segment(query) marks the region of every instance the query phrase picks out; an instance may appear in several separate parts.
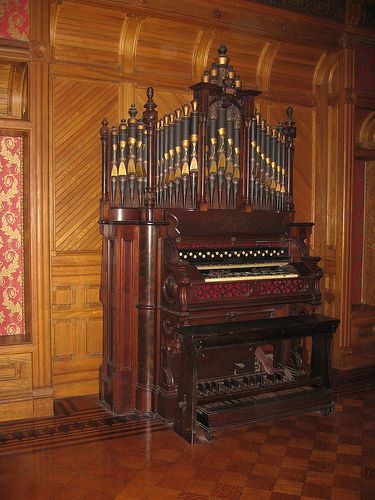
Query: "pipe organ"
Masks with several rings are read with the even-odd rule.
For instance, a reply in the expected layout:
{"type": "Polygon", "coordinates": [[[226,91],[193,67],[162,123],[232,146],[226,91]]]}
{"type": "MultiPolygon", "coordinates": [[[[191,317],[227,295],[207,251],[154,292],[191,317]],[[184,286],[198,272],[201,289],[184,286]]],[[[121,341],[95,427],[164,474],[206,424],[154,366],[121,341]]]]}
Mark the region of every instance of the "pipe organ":
{"type": "MultiPolygon", "coordinates": [[[[254,98],[260,92],[242,89],[241,79],[229,65],[225,47],[220,47],[217,61],[203,74],[201,83],[192,87],[194,98],[190,104],[186,104],[157,120],[155,131],[155,206],[167,208],[201,209],[207,205],[209,209],[236,209],[244,207],[249,210],[291,211],[293,207],[292,196],[293,143],[296,133],[292,107],[287,109],[287,120],[275,126],[268,125],[259,112],[254,112],[254,98]]],[[[110,166],[104,165],[105,186],[110,184],[110,205],[118,207],[142,207],[147,186],[147,129],[142,119],[137,117],[137,109],[132,105],[129,110],[129,118],[121,120],[120,124],[108,130],[106,120],[101,131],[102,143],[106,154],[109,140],[110,166]]]]}
{"type": "MultiPolygon", "coordinates": [[[[300,392],[288,410],[289,395],[281,406],[263,406],[262,418],[313,409],[329,411],[333,408],[329,379],[329,340],[338,323],[333,320],[317,320],[313,312],[321,300],[319,283],[322,273],[318,265],[319,257],[309,256],[308,241],[313,223],[293,223],[293,162],[296,131],[292,107],[287,109],[285,120],[274,126],[268,123],[254,107],[254,98],[261,92],[244,89],[240,78],[230,64],[226,47],[220,46],[216,61],[204,72],[200,83],[192,86],[192,101],[158,119],[152,87],[148,89],[145,110],[140,118],[134,105],[129,108],[129,117],[110,128],[104,118],[100,132],[102,147],[102,194],[100,206],[100,220],[103,244],[101,299],[104,313],[104,338],[103,363],[100,370],[100,399],[112,411],[120,413],[136,409],[156,413],[167,420],[175,420],[175,429],[190,441],[195,441],[197,422],[199,401],[189,405],[198,387],[215,387],[209,399],[216,409],[221,397],[230,402],[231,378],[243,387],[242,396],[250,399],[267,391],[279,399],[292,387],[300,392]],[[196,381],[192,375],[198,371],[192,356],[189,367],[182,362],[181,350],[198,349],[189,334],[198,326],[201,345],[216,338],[220,362],[212,357],[212,368],[202,367],[203,379],[196,381]],[[302,314],[311,327],[314,349],[309,351],[304,333],[289,335],[282,323],[302,314]],[[324,376],[319,376],[319,353],[322,348],[325,354],[324,376]],[[264,338],[252,330],[257,320],[263,320],[264,338]],[[260,373],[279,374],[265,382],[260,373]],[[223,327],[227,347],[221,349],[223,327]],[[236,325],[241,327],[241,341],[236,333],[236,325]],[[328,333],[323,338],[321,330],[323,324],[328,333]],[[246,345],[246,355],[241,354],[242,344],[246,345]]],[[[242,413],[246,422],[260,419],[259,409],[242,413]]],[[[229,403],[230,410],[214,421],[225,425],[235,406],[229,403]]]]}

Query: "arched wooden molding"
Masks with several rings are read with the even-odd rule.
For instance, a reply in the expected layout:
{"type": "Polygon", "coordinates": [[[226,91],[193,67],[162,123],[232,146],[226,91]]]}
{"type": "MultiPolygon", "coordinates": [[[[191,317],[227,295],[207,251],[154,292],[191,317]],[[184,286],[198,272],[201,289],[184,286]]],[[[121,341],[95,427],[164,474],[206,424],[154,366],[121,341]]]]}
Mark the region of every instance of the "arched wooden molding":
{"type": "Polygon", "coordinates": [[[371,111],[366,117],[362,123],[360,129],[359,138],[360,142],[359,147],[368,147],[375,148],[375,111],[371,111]]]}
{"type": "Polygon", "coordinates": [[[28,80],[28,67],[26,62],[0,62],[0,115],[9,118],[27,118],[27,114],[28,80]]]}
{"type": "Polygon", "coordinates": [[[127,16],[124,20],[121,33],[119,48],[121,63],[121,69],[122,73],[134,73],[136,69],[136,53],[138,40],[143,21],[143,17],[133,16],[127,16]]]}
{"type": "Polygon", "coordinates": [[[313,91],[315,95],[317,90],[321,86],[327,85],[328,94],[331,95],[337,92],[337,74],[338,58],[338,54],[335,52],[328,53],[324,52],[320,58],[316,66],[313,79],[313,91]]]}
{"type": "Polygon", "coordinates": [[[270,79],[271,75],[272,67],[274,61],[281,44],[280,42],[267,42],[264,47],[260,55],[257,67],[256,73],[256,77],[257,87],[264,92],[268,92],[270,88],[270,79]]]}
{"type": "Polygon", "coordinates": [[[59,15],[59,12],[61,8],[61,2],[53,2],[51,6],[50,14],[50,43],[52,52],[51,55],[53,58],[53,52],[55,45],[56,41],[57,23],[59,15]]]}
{"type": "Polygon", "coordinates": [[[338,93],[338,59],[336,56],[336,60],[329,73],[328,82],[328,89],[329,95],[333,95],[337,93],[338,93]]]}
{"type": "Polygon", "coordinates": [[[22,118],[26,118],[28,112],[27,108],[28,104],[27,100],[28,96],[28,68],[26,63],[17,63],[11,65],[9,79],[9,84],[8,115],[13,117],[22,118]]]}
{"type": "Polygon", "coordinates": [[[0,116],[8,116],[9,89],[10,65],[9,63],[5,62],[0,62],[0,116]]]}
{"type": "Polygon", "coordinates": [[[204,71],[207,67],[209,63],[209,55],[216,32],[216,29],[209,29],[205,30],[202,30],[198,35],[195,47],[194,48],[192,56],[192,80],[195,84],[200,80],[202,75],[204,71]]]}

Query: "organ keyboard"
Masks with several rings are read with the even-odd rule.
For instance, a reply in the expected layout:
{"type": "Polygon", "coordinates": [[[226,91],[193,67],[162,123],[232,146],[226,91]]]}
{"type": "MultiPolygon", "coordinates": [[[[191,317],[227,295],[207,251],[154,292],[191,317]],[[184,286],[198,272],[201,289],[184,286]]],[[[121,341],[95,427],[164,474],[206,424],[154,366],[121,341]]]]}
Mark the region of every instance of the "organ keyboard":
{"type": "Polygon", "coordinates": [[[262,279],[271,279],[290,278],[294,278],[299,277],[298,273],[288,271],[288,269],[284,268],[272,268],[268,269],[264,272],[258,270],[256,267],[253,271],[247,271],[235,270],[231,272],[228,272],[224,270],[220,272],[209,273],[208,275],[204,274],[204,280],[206,283],[213,282],[222,282],[245,281],[254,281],[262,279]]]}
{"type": "Polygon", "coordinates": [[[252,247],[254,248],[231,248],[216,250],[209,250],[204,248],[196,249],[188,249],[179,252],[180,259],[193,265],[200,271],[206,283],[213,282],[247,281],[263,279],[284,278],[298,278],[300,275],[289,262],[289,257],[287,248],[277,247],[279,248],[252,247]]]}

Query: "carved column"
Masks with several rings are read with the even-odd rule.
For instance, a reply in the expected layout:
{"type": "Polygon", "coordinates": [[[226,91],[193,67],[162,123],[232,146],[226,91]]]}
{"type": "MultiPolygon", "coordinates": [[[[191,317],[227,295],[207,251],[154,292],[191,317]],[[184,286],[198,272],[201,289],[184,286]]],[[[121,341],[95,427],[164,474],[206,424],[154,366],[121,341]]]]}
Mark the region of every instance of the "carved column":
{"type": "Polygon", "coordinates": [[[156,105],[153,101],[153,89],[149,88],[147,92],[148,100],[145,106],[146,110],[143,115],[143,121],[147,130],[147,139],[148,143],[147,154],[147,187],[145,197],[145,220],[140,221],[139,230],[139,291],[137,309],[138,307],[138,382],[136,394],[136,405],[138,409],[145,411],[152,411],[152,392],[154,384],[154,373],[157,305],[157,277],[158,245],[158,226],[154,219],[154,209],[156,197],[156,174],[155,141],[155,131],[157,119],[156,105]]]}
{"type": "Polygon", "coordinates": [[[354,153],[354,114],[355,110],[354,93],[354,51],[351,35],[345,33],[341,40],[342,47],[339,53],[339,129],[338,142],[340,146],[338,150],[338,163],[340,167],[340,175],[337,182],[338,191],[343,194],[338,198],[337,215],[337,272],[336,289],[341,291],[336,298],[337,315],[341,322],[339,333],[335,340],[335,363],[338,368],[342,366],[342,353],[350,347],[351,287],[351,208],[352,172],[354,153]]]}
{"type": "Polygon", "coordinates": [[[51,332],[50,309],[50,224],[49,201],[49,131],[48,127],[49,119],[49,63],[50,59],[49,26],[50,2],[46,0],[35,0],[30,3],[30,54],[31,60],[29,64],[30,98],[30,118],[32,130],[30,138],[30,197],[29,202],[30,224],[30,250],[31,272],[30,301],[32,305],[30,330],[32,341],[35,347],[33,354],[33,409],[34,416],[41,416],[53,414],[53,399],[51,365],[51,332]]]}

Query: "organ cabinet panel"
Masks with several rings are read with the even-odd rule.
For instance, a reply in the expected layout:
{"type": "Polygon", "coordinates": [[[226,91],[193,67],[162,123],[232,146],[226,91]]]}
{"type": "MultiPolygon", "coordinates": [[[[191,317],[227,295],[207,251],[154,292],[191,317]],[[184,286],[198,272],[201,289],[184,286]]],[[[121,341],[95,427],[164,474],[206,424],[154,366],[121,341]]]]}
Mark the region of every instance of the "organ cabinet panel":
{"type": "MultiPolygon", "coordinates": [[[[233,346],[221,354],[223,373],[218,365],[213,372],[225,384],[232,370],[240,370],[235,361],[245,345],[252,345],[253,336],[257,355],[249,356],[248,380],[255,381],[252,391],[266,393],[264,382],[251,373],[261,366],[278,374],[268,388],[280,397],[291,385],[301,387],[302,399],[307,402],[304,385],[315,385],[319,404],[294,403],[290,412],[306,411],[310,408],[332,410],[333,401],[329,386],[329,339],[315,341],[312,356],[302,331],[290,334],[282,325],[285,319],[303,316],[306,324],[320,324],[312,313],[321,301],[319,283],[322,273],[318,265],[320,258],[309,255],[309,239],[314,225],[310,222],[294,222],[293,185],[294,140],[297,132],[291,107],[276,125],[269,125],[254,106],[254,98],[261,92],[243,88],[241,80],[230,63],[226,47],[220,46],[215,62],[203,74],[200,83],[192,86],[192,101],[158,119],[153,89],[148,88],[145,109],[141,118],[134,104],[129,108],[129,117],[110,127],[104,118],[100,132],[102,147],[102,196],[100,206],[100,220],[103,243],[101,298],[104,310],[104,357],[100,372],[101,401],[114,412],[138,410],[157,413],[166,420],[176,420],[187,396],[197,390],[193,362],[188,370],[181,359],[181,342],[187,341],[184,328],[198,327],[203,344],[206,333],[212,340],[212,329],[230,328],[225,340],[233,346]],[[253,328],[257,321],[264,321],[264,333],[272,323],[272,342],[254,335],[253,328]],[[193,390],[182,393],[178,390],[181,379],[185,388],[191,386],[193,390]],[[320,349],[324,350],[324,363],[318,363],[320,349]],[[303,373],[312,373],[314,377],[298,377],[303,373]],[[293,358],[293,365],[280,362],[293,358]]],[[[273,416],[272,406],[262,412],[263,417],[273,416]]],[[[179,423],[175,429],[186,437],[179,423]]],[[[242,366],[244,358],[242,354],[237,364],[242,366]]],[[[331,324],[330,335],[338,322],[331,324]]]]}

